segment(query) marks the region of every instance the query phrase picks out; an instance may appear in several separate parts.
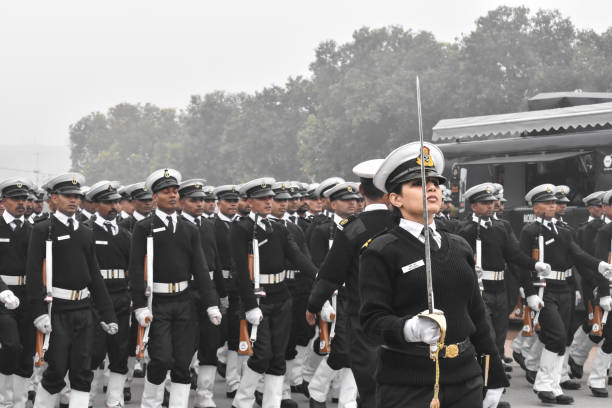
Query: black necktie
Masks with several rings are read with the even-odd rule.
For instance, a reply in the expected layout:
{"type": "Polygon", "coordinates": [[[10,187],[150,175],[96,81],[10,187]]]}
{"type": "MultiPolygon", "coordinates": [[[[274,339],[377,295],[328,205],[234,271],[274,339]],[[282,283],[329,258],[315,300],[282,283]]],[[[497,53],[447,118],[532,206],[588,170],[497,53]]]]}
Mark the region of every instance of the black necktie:
{"type": "Polygon", "coordinates": [[[105,225],[107,231],[112,235],[113,235],[113,232],[112,225],[110,221],[105,221],[104,223],[104,227],[105,225]]]}
{"type": "Polygon", "coordinates": [[[171,234],[172,233],[173,235],[174,231],[174,227],[173,220],[171,216],[169,216],[167,217],[168,223],[168,228],[171,234]]]}
{"type": "MultiPolygon", "coordinates": [[[[429,232],[430,244],[430,248],[433,250],[438,250],[439,248],[437,243],[435,239],[434,238],[434,233],[432,229],[430,228],[428,228],[429,232]]],[[[425,227],[424,227],[421,233],[421,236],[425,237],[425,227]]]]}
{"type": "Polygon", "coordinates": [[[14,219],[13,223],[15,224],[15,228],[14,231],[18,231],[20,230],[22,225],[22,221],[19,219],[14,219]]]}
{"type": "Polygon", "coordinates": [[[265,218],[263,219],[262,220],[263,225],[264,223],[265,229],[268,233],[269,232],[271,228],[271,225],[268,219],[265,218]]]}
{"type": "Polygon", "coordinates": [[[195,222],[198,227],[201,227],[201,220],[198,216],[196,219],[195,217],[195,222]]]}
{"type": "Polygon", "coordinates": [[[488,228],[492,227],[492,222],[491,220],[487,220],[486,222],[485,220],[485,224],[488,228]]]}
{"type": "Polygon", "coordinates": [[[74,220],[71,218],[70,218],[66,221],[68,222],[68,226],[71,231],[74,231],[74,220]]]}
{"type": "Polygon", "coordinates": [[[289,216],[290,221],[295,224],[296,222],[296,216],[292,215],[293,216],[289,216]]]}

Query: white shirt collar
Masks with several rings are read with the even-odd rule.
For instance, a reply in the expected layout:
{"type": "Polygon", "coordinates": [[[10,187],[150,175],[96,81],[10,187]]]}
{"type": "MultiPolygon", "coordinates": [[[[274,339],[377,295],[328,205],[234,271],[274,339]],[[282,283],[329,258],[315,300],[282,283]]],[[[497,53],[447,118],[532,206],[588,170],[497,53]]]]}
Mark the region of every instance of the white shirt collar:
{"type": "MultiPolygon", "coordinates": [[[[265,225],[262,221],[262,217],[258,215],[257,220],[257,225],[265,231],[266,230],[266,226],[265,225]]],[[[255,213],[252,211],[251,211],[248,216],[250,218],[255,222],[255,213]]]]}
{"type": "MultiPolygon", "coordinates": [[[[230,224],[233,220],[226,216],[221,212],[219,211],[217,214],[218,218],[223,221],[230,222],[230,224]]],[[[237,215],[234,215],[234,219],[235,217],[237,215]]]]}
{"type": "Polygon", "coordinates": [[[604,223],[607,224],[611,223],[612,221],[610,218],[606,217],[604,219],[604,223]]]}
{"type": "Polygon", "coordinates": [[[493,219],[498,220],[499,219],[497,215],[497,213],[493,213],[493,219]]]}
{"type": "MultiPolygon", "coordinates": [[[[407,231],[422,242],[424,242],[424,239],[422,235],[423,229],[424,227],[422,223],[417,222],[401,218],[399,224],[400,227],[407,231]]],[[[433,239],[435,240],[439,247],[441,247],[441,235],[437,231],[435,222],[432,222],[429,226],[433,233],[433,239]]]]}
{"type": "Polygon", "coordinates": [[[7,225],[11,226],[12,229],[15,226],[11,225],[11,224],[15,219],[17,219],[21,220],[23,226],[24,220],[24,215],[18,218],[12,216],[9,212],[5,210],[2,215],[7,225]]]}
{"type": "Polygon", "coordinates": [[[117,235],[118,231],[118,227],[116,221],[116,217],[111,220],[107,220],[103,218],[100,214],[96,212],[95,215],[96,215],[95,220],[94,222],[105,230],[106,230],[106,226],[105,223],[109,221],[111,225],[112,235],[117,235]]]}
{"type": "MultiPolygon", "coordinates": [[[[485,228],[488,228],[487,221],[491,221],[492,222],[489,218],[489,220],[484,220],[486,219],[482,218],[480,220],[480,225],[485,228]]],[[[476,223],[478,223],[478,216],[475,215],[477,214],[472,213],[472,221],[476,223]]]]}
{"type": "Polygon", "coordinates": [[[364,212],[379,210],[388,210],[388,208],[385,204],[379,203],[373,203],[375,204],[371,204],[367,205],[364,209],[364,212]]]}
{"type": "Polygon", "coordinates": [[[173,222],[173,232],[176,232],[177,223],[177,219],[178,217],[176,212],[172,213],[173,214],[168,214],[158,209],[155,209],[155,214],[167,227],[168,225],[168,217],[172,217],[171,218],[173,222]]]}
{"type": "Polygon", "coordinates": [[[129,218],[130,214],[123,210],[121,210],[120,215],[121,218],[124,219],[129,218]]]}
{"type": "Polygon", "coordinates": [[[311,217],[315,215],[309,211],[306,211],[305,214],[305,218],[311,217]]]}
{"type": "Polygon", "coordinates": [[[145,218],[147,217],[143,215],[142,214],[135,210],[134,210],[132,214],[136,221],[139,221],[145,218]]]}
{"type": "Polygon", "coordinates": [[[343,220],[343,218],[339,216],[335,213],[333,213],[333,220],[338,227],[343,220]]]}
{"type": "Polygon", "coordinates": [[[81,209],[81,214],[82,214],[88,219],[90,219],[93,214],[87,211],[86,209],[82,208],[81,209]]]}
{"type": "Polygon", "coordinates": [[[196,222],[196,218],[184,211],[183,211],[181,215],[186,219],[195,225],[197,225],[196,222]]]}
{"type": "Polygon", "coordinates": [[[79,226],[79,222],[77,221],[75,216],[74,214],[70,217],[58,210],[53,213],[53,214],[58,220],[66,226],[68,227],[69,226],[68,221],[68,219],[73,219],[74,229],[77,230],[79,226]]]}
{"type": "Polygon", "coordinates": [[[589,217],[587,221],[587,222],[591,222],[591,221],[596,219],[597,218],[589,215],[589,217]]]}

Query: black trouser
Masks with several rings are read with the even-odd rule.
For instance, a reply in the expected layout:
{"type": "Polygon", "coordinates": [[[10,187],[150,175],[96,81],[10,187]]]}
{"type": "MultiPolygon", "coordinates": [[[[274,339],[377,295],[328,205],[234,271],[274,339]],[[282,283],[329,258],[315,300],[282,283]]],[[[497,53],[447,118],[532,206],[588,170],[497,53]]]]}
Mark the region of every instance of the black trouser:
{"type": "Polygon", "coordinates": [[[361,328],[358,315],[354,315],[349,317],[348,332],[348,337],[350,340],[350,362],[352,371],[358,388],[360,399],[360,408],[374,408],[376,405],[376,388],[375,375],[377,364],[378,346],[368,338],[361,328]]]}
{"type": "Polygon", "coordinates": [[[222,344],[227,341],[228,345],[228,350],[234,351],[238,351],[241,304],[239,294],[237,290],[235,280],[231,278],[224,280],[228,296],[229,306],[223,317],[220,329],[220,343],[222,344]]]}
{"type": "MultiPolygon", "coordinates": [[[[416,386],[402,385],[378,384],[376,395],[377,408],[386,408],[429,407],[433,394],[433,385],[416,386]]],[[[446,408],[477,408],[482,407],[483,397],[483,380],[481,376],[478,376],[463,382],[456,384],[440,385],[439,398],[441,407],[446,408]]]]}
{"type": "Polygon", "coordinates": [[[187,290],[178,295],[170,297],[153,296],[153,318],[150,330],[148,347],[150,360],[147,370],[147,379],[150,383],[158,385],[164,381],[168,370],[171,370],[171,380],[175,383],[189,384],[191,380],[189,368],[196,345],[198,327],[194,309],[193,301],[187,290]]]}
{"type": "Polygon", "coordinates": [[[540,340],[544,345],[546,349],[560,355],[564,354],[566,346],[567,330],[571,317],[571,296],[569,290],[552,290],[546,287],[543,298],[544,307],[540,312],[539,317],[539,321],[541,328],[539,335],[540,340]]]}
{"type": "Polygon", "coordinates": [[[131,311],[130,321],[130,325],[128,337],[128,355],[131,357],[135,357],[136,353],[138,333],[138,328],[139,324],[137,320],[133,311],[131,311]]]}
{"type": "Polygon", "coordinates": [[[109,371],[121,374],[127,374],[128,370],[127,363],[129,352],[128,348],[130,332],[130,304],[131,300],[128,291],[115,293],[110,294],[113,305],[118,321],[118,332],[114,335],[109,335],[103,331],[99,324],[96,325],[94,331],[94,337],[92,363],[92,369],[95,369],[101,365],[107,353],[109,358],[109,371]]]}
{"type": "Polygon", "coordinates": [[[485,305],[487,323],[489,323],[491,331],[491,336],[495,343],[501,357],[505,356],[504,347],[508,329],[508,317],[509,313],[506,293],[503,291],[497,292],[485,290],[482,295],[485,305]]]}
{"type": "Polygon", "coordinates": [[[190,291],[194,301],[195,312],[198,318],[198,331],[196,347],[198,355],[198,359],[199,365],[216,365],[217,361],[217,357],[216,352],[220,345],[220,327],[213,324],[208,317],[205,307],[201,302],[200,297],[196,290],[191,289],[190,291]]]}
{"type": "Polygon", "coordinates": [[[257,333],[257,339],[253,347],[253,354],[247,361],[248,366],[254,371],[261,374],[267,374],[280,376],[285,374],[286,368],[285,354],[291,329],[292,311],[292,299],[289,298],[282,302],[270,304],[262,304],[259,306],[263,314],[263,320],[260,322],[257,333]]]}
{"type": "Polygon", "coordinates": [[[608,321],[609,323],[604,324],[603,327],[603,336],[604,340],[601,346],[601,350],[605,353],[608,354],[612,353],[612,317],[611,319],[609,315],[608,317],[608,321]]]}
{"type": "Polygon", "coordinates": [[[290,280],[286,281],[292,296],[293,301],[292,314],[292,322],[291,331],[285,355],[286,360],[293,360],[297,354],[296,346],[307,346],[314,333],[314,328],[308,324],[305,318],[305,314],[308,302],[308,298],[309,294],[304,291],[300,286],[300,282],[297,280],[290,280]]]}
{"type": "Polygon", "coordinates": [[[82,309],[61,311],[53,310],[51,314],[52,330],[50,335],[49,348],[45,354],[45,359],[49,365],[43,374],[41,385],[51,394],[59,393],[65,386],[64,377],[68,373],[71,389],[85,392],[89,392],[93,375],[91,368],[91,358],[93,346],[94,327],[95,323],[92,309],[88,307],[82,309]]]}
{"type": "Polygon", "coordinates": [[[35,335],[35,329],[32,323],[33,319],[30,315],[27,309],[27,303],[24,289],[19,289],[26,287],[13,286],[9,286],[13,293],[20,298],[20,307],[14,310],[8,310],[0,302],[0,343],[2,347],[0,350],[0,373],[7,375],[15,374],[27,378],[31,377],[33,370],[33,362],[35,335]]]}
{"type": "Polygon", "coordinates": [[[336,307],[336,316],[335,333],[333,339],[331,339],[331,351],[328,358],[327,363],[332,370],[337,370],[350,367],[349,356],[349,351],[350,345],[347,331],[348,319],[345,310],[344,305],[346,301],[343,295],[339,294],[337,298],[336,307]]]}

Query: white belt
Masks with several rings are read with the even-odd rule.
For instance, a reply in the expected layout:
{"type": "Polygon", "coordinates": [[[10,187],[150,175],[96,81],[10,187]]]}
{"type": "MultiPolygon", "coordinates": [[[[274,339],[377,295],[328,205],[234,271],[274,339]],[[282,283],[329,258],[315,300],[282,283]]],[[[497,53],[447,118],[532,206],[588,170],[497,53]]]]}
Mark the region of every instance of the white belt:
{"type": "Polygon", "coordinates": [[[75,301],[87,298],[90,294],[88,287],[80,290],[70,290],[61,288],[53,287],[52,290],[52,294],[53,298],[56,298],[66,300],[71,300],[75,301]]]}
{"type": "Polygon", "coordinates": [[[153,282],[153,293],[164,293],[168,294],[173,293],[178,293],[183,291],[187,289],[188,285],[188,281],[180,281],[182,282],[169,283],[165,283],[153,282]]]}
{"type": "Polygon", "coordinates": [[[226,279],[230,278],[230,271],[228,270],[223,270],[221,271],[224,279],[226,279]]]}
{"type": "Polygon", "coordinates": [[[482,280],[486,280],[497,281],[504,280],[504,271],[489,271],[483,270],[482,273],[482,280]]]}
{"type": "Polygon", "coordinates": [[[16,276],[4,275],[0,275],[0,278],[6,285],[11,286],[24,286],[26,283],[26,276],[16,276]]]}
{"type": "Polygon", "coordinates": [[[100,272],[103,278],[106,279],[125,279],[126,277],[125,270],[123,269],[101,269],[100,272]]]}
{"type": "Polygon", "coordinates": [[[286,279],[295,279],[295,277],[299,271],[300,270],[286,270],[286,279]]]}
{"type": "Polygon", "coordinates": [[[284,281],[286,277],[286,271],[283,270],[282,272],[275,274],[260,274],[260,284],[273,284],[280,283],[284,281]]]}
{"type": "Polygon", "coordinates": [[[572,276],[572,270],[571,268],[565,271],[552,271],[545,275],[540,276],[545,279],[558,280],[564,280],[567,278],[572,276]]]}

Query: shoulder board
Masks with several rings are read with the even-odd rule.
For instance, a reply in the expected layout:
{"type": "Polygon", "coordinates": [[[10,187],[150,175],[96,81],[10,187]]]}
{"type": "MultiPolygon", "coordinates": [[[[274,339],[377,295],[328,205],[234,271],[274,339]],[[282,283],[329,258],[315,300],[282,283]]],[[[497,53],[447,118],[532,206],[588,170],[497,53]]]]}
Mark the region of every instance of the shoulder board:
{"type": "Polygon", "coordinates": [[[349,215],[347,218],[343,219],[340,223],[340,225],[344,227],[347,224],[351,222],[357,218],[355,215],[349,215]]]}
{"type": "Polygon", "coordinates": [[[373,240],[378,237],[390,231],[388,228],[386,228],[381,231],[380,231],[367,240],[362,246],[360,250],[360,254],[362,252],[369,247],[373,240]]]}

